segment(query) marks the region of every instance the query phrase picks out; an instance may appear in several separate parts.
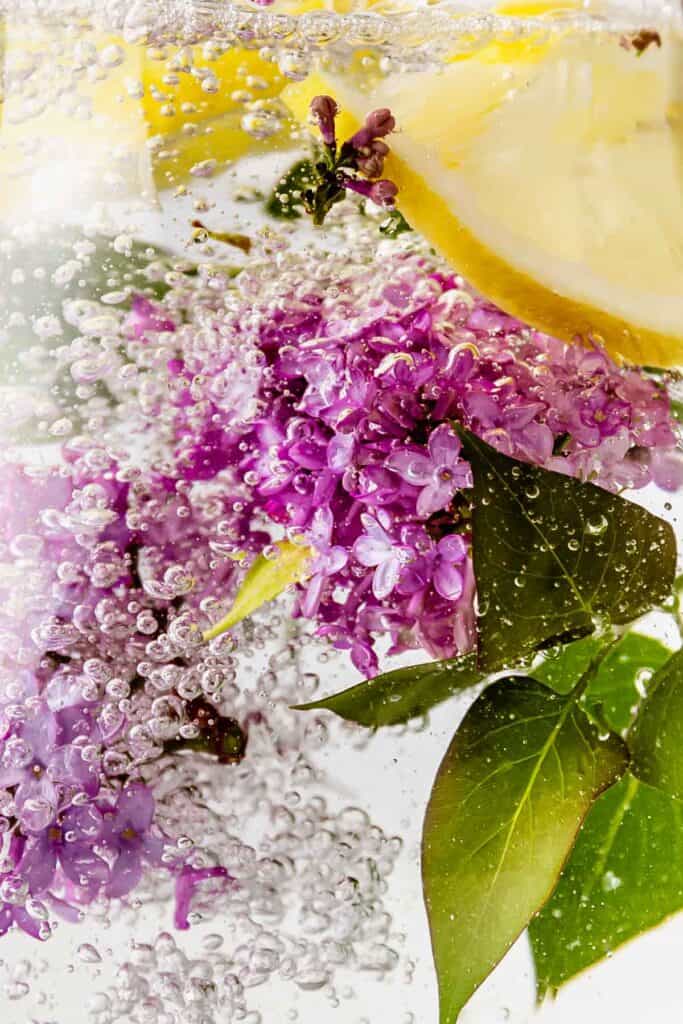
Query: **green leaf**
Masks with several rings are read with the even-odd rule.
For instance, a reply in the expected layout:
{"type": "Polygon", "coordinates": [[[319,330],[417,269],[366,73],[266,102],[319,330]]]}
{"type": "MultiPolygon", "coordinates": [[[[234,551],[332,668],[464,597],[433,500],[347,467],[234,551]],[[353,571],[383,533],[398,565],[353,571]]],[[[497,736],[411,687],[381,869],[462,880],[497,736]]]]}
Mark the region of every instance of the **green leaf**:
{"type": "Polygon", "coordinates": [[[683,808],[678,801],[640,782],[628,772],[620,782],[599,798],[588,815],[552,898],[530,925],[530,936],[536,967],[539,999],[549,990],[555,991],[579,972],[600,960],[631,938],[655,926],[683,907],[683,808]]]}
{"type": "Polygon", "coordinates": [[[543,644],[591,633],[598,623],[627,623],[669,596],[675,572],[676,548],[674,532],[668,523],[635,504],[588,483],[508,458],[471,434],[462,431],[464,454],[473,467],[474,485],[472,522],[474,567],[479,601],[479,667],[488,672],[518,662],[522,656],[543,644]]]}
{"type": "Polygon", "coordinates": [[[294,583],[299,582],[306,577],[306,570],[312,553],[310,548],[284,541],[277,544],[279,556],[275,558],[267,558],[260,554],[251,565],[241,585],[231,608],[226,616],[204,633],[204,639],[208,641],[222,634],[250,615],[261,606],[278,596],[294,583]]]}
{"type": "Polygon", "coordinates": [[[371,728],[400,724],[424,714],[432,707],[456,693],[474,685],[483,679],[473,653],[458,658],[397,669],[361,683],[334,695],[307,704],[295,706],[294,710],[329,710],[343,718],[371,728]]]}
{"type": "Polygon", "coordinates": [[[452,1024],[473,992],[490,972],[551,893],[583,819],[597,795],[619,778],[628,763],[624,743],[612,734],[604,741],[577,704],[577,694],[561,697],[533,679],[507,678],[490,685],[473,705],[456,734],[438,772],[427,811],[423,840],[423,879],[440,991],[440,1024],[452,1024]]]}
{"type": "Polygon", "coordinates": [[[311,187],[314,180],[314,173],[312,164],[310,160],[304,159],[295,163],[281,178],[266,201],[265,206],[266,212],[277,219],[297,219],[302,215],[301,192],[306,189],[311,187]]]}
{"type": "Polygon", "coordinates": [[[398,209],[394,209],[389,214],[381,223],[378,230],[387,237],[394,239],[405,233],[412,231],[412,228],[403,215],[398,209]]]}
{"type": "MultiPolygon", "coordinates": [[[[605,655],[587,689],[585,699],[588,709],[597,713],[610,729],[621,733],[631,725],[635,715],[635,708],[642,699],[644,687],[651,677],[670,657],[671,651],[657,639],[635,632],[629,632],[605,655]]],[[[548,658],[532,670],[533,677],[549,686],[557,692],[566,693],[573,687],[605,642],[593,634],[564,647],[558,655],[548,658]]]]}
{"type": "Polygon", "coordinates": [[[633,761],[633,771],[642,780],[679,799],[683,799],[683,650],[680,650],[661,668],[652,681],[650,694],[644,702],[629,738],[633,761]]]}

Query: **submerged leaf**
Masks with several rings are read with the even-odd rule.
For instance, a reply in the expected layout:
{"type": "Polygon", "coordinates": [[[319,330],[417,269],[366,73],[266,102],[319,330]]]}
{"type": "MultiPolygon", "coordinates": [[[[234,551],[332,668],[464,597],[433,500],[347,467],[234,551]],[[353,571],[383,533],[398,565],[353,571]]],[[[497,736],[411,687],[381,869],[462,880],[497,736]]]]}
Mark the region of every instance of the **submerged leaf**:
{"type": "Polygon", "coordinates": [[[423,880],[440,992],[440,1024],[453,1024],[463,1006],[550,895],[579,828],[595,797],[622,775],[628,759],[623,742],[612,734],[602,741],[572,695],[561,697],[533,679],[509,678],[494,683],[474,703],[453,740],[437,774],[425,820],[423,840],[423,880]]]}
{"type": "MultiPolygon", "coordinates": [[[[602,720],[614,731],[622,732],[630,726],[649,679],[670,657],[671,651],[657,639],[635,632],[628,632],[605,655],[587,689],[585,699],[586,706],[599,712],[602,720]]],[[[591,635],[562,648],[559,654],[548,658],[532,670],[533,677],[561,693],[568,693],[606,641],[602,638],[591,635]]]]}
{"type": "Polygon", "coordinates": [[[683,650],[680,650],[661,668],[652,681],[650,694],[644,702],[629,738],[633,761],[633,771],[642,780],[678,799],[683,799],[683,650]]]}
{"type": "Polygon", "coordinates": [[[480,668],[489,672],[518,662],[522,656],[543,644],[590,633],[601,623],[628,623],[669,596],[675,574],[676,548],[674,532],[668,523],[635,504],[588,483],[509,458],[470,433],[462,432],[464,453],[472,466],[474,478],[473,514],[473,558],[479,604],[478,635],[480,668]]]}
{"type": "Polygon", "coordinates": [[[242,620],[246,618],[261,606],[277,597],[292,584],[300,581],[306,577],[306,569],[312,555],[311,549],[286,541],[278,543],[279,555],[275,558],[266,558],[263,554],[257,557],[248,571],[240,587],[230,610],[226,616],[204,633],[204,639],[208,641],[222,634],[242,620]]]}
{"type": "Polygon", "coordinates": [[[347,720],[372,728],[400,724],[425,714],[429,709],[456,693],[481,682],[482,675],[478,668],[475,654],[468,654],[454,659],[397,669],[365,681],[337,694],[307,704],[295,706],[294,710],[328,710],[347,720]]]}
{"type": "Polygon", "coordinates": [[[607,956],[628,940],[653,927],[683,908],[683,808],[678,801],[640,782],[628,772],[620,782],[599,798],[588,815],[552,898],[532,922],[529,931],[536,968],[538,994],[541,999],[547,991],[555,991],[581,971],[607,956]]]}
{"type": "Polygon", "coordinates": [[[302,216],[303,210],[301,198],[303,191],[311,187],[315,180],[315,172],[311,160],[304,159],[297,162],[281,177],[265,204],[266,212],[277,219],[296,219],[302,216]]]}

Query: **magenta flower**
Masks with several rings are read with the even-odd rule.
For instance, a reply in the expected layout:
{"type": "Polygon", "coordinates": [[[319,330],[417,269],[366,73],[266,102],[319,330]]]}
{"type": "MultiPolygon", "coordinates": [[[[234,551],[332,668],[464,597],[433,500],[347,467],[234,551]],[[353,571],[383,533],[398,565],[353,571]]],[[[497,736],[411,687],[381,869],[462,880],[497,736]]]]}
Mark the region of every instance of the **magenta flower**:
{"type": "Polygon", "coordinates": [[[387,460],[387,465],[398,473],[406,482],[421,488],[417,503],[418,516],[427,516],[448,506],[457,490],[471,486],[471,473],[468,463],[459,458],[461,447],[460,440],[450,427],[444,424],[436,428],[429,436],[426,453],[416,450],[406,449],[392,453],[387,460]]]}
{"type": "Polygon", "coordinates": [[[102,843],[115,858],[106,890],[108,897],[123,898],[138,884],[142,875],[143,862],[160,867],[165,841],[152,832],[155,804],[151,791],[141,783],[133,783],[121,791],[115,808],[105,810],[103,814],[102,843]]]}
{"type": "Polygon", "coordinates": [[[399,581],[402,568],[414,558],[414,553],[410,547],[398,544],[385,528],[388,518],[379,511],[376,517],[368,514],[361,514],[360,520],[366,533],[354,543],[353,552],[357,560],[363,565],[374,569],[372,591],[375,597],[380,600],[389,596],[399,581]]]}
{"type": "Polygon", "coordinates": [[[467,558],[468,549],[463,537],[458,534],[448,534],[437,543],[434,555],[433,576],[434,588],[440,596],[449,601],[457,601],[463,591],[464,570],[467,558]]]}
{"type": "Polygon", "coordinates": [[[136,295],[133,299],[131,310],[124,323],[124,328],[128,336],[141,340],[147,340],[146,336],[148,332],[171,332],[176,330],[176,325],[163,308],[153,303],[142,295],[136,295]]]}
{"type": "Polygon", "coordinates": [[[221,880],[221,889],[236,883],[225,867],[219,866],[200,868],[193,868],[188,865],[184,865],[177,876],[175,886],[175,902],[174,925],[180,930],[186,930],[190,929],[189,915],[193,898],[198,887],[210,880],[221,880]]]}

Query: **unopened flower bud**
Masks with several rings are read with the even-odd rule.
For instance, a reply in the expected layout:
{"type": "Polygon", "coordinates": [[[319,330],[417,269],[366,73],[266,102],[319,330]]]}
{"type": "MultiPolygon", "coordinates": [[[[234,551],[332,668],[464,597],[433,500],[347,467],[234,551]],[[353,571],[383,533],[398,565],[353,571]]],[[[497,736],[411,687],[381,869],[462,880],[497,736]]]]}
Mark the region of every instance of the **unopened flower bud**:
{"type": "Polygon", "coordinates": [[[396,196],[398,192],[397,186],[391,181],[387,179],[381,179],[372,183],[369,194],[369,198],[374,202],[379,205],[387,207],[394,205],[396,196]]]}
{"type": "Polygon", "coordinates": [[[310,111],[312,116],[316,122],[322,136],[323,140],[326,145],[332,145],[336,142],[335,127],[335,121],[338,111],[338,105],[332,97],[325,95],[318,95],[311,100],[310,111]]]}

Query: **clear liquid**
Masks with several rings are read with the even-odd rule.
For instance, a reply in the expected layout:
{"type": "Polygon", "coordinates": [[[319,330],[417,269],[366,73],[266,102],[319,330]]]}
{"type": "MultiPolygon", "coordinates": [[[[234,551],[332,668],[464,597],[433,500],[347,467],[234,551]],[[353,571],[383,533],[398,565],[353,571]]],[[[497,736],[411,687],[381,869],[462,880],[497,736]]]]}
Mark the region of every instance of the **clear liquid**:
{"type": "MultiPolygon", "coordinates": [[[[239,508],[248,479],[226,483],[240,455],[219,459],[209,431],[246,431],[262,400],[251,383],[262,367],[269,325],[277,325],[272,346],[286,348],[288,323],[314,297],[329,324],[353,337],[386,301],[406,315],[431,302],[455,348],[483,344],[468,318],[472,309],[493,319],[512,347],[528,343],[529,329],[487,306],[479,293],[507,309],[499,274],[480,279],[481,261],[470,245],[456,266],[438,216],[394,238],[381,230],[389,211],[348,198],[315,230],[306,216],[274,220],[263,204],[292,163],[309,153],[309,129],[292,112],[291,93],[322,73],[324,82],[353,82],[345,108],[390,106],[403,131],[392,142],[408,220],[422,223],[423,194],[414,193],[416,179],[456,210],[456,187],[471,186],[468,229],[552,293],[575,286],[590,309],[602,309],[621,288],[621,308],[652,307],[654,329],[666,335],[680,300],[683,146],[680,26],[676,10],[585,9],[501,14],[437,5],[397,12],[383,3],[362,11],[233,8],[210,4],[48,6],[35,17],[15,7],[5,18],[4,97],[0,135],[0,330],[0,430],[9,477],[2,548],[2,698],[23,705],[10,688],[19,672],[66,676],[113,721],[129,717],[119,739],[106,744],[108,787],[137,772],[157,790],[162,823],[178,860],[193,846],[197,868],[227,863],[239,887],[196,896],[190,933],[168,938],[173,886],[163,870],[147,878],[123,913],[97,900],[80,925],[61,924],[37,965],[33,945],[15,931],[5,939],[2,970],[10,1024],[33,1013],[98,1024],[130,1019],[165,1024],[276,1020],[378,1019],[390,1003],[395,1020],[432,1020],[435,1002],[415,857],[426,787],[464,700],[379,741],[324,718],[303,719],[288,706],[349,683],[349,658],[289,619],[291,595],[228,638],[203,648],[197,634],[226,610],[246,535],[239,508]],[[223,715],[250,725],[248,757],[237,766],[162,756],[165,742],[196,738],[187,708],[197,698],[220,703],[223,715]],[[634,157],[631,177],[604,188],[623,165],[604,143],[645,133],[659,146],[655,189],[634,157]],[[591,240],[573,234],[545,187],[570,178],[580,214],[598,193],[591,240]],[[631,75],[630,60],[640,106],[620,105],[610,91],[610,73],[631,75]],[[442,307],[434,298],[434,277],[464,273],[442,307]],[[639,57],[632,47],[644,26],[659,34],[639,57]],[[154,306],[141,327],[130,309],[142,295],[154,306]],[[80,985],[98,992],[87,1006],[74,993],[72,965],[80,985]],[[531,101],[542,73],[548,109],[531,101]],[[388,786],[367,785],[385,763],[388,786]],[[595,283],[619,258],[621,273],[595,283]],[[485,141],[491,131],[499,144],[493,156],[485,141]]],[[[509,997],[493,987],[472,1010],[472,1021],[493,1021],[509,997]]],[[[560,337],[601,335],[601,323],[573,322],[570,312],[556,321],[560,337]]],[[[285,506],[272,519],[294,539],[301,525],[285,506]]],[[[666,516],[676,515],[663,491],[647,497],[666,516]]],[[[528,362],[540,376],[547,354],[541,341],[528,362]]],[[[396,355],[388,350],[375,376],[393,371],[396,355]]],[[[296,484],[305,494],[314,470],[305,465],[296,484]]],[[[510,998],[531,1006],[531,991],[516,989],[510,998]]],[[[673,642],[661,619],[652,630],[673,642]]],[[[411,643],[405,659],[426,657],[411,643]]],[[[274,460],[267,473],[288,472],[274,460]]]]}

